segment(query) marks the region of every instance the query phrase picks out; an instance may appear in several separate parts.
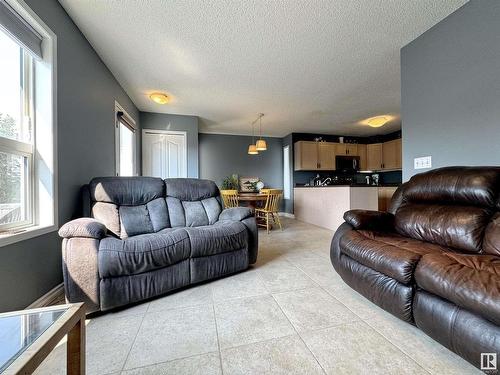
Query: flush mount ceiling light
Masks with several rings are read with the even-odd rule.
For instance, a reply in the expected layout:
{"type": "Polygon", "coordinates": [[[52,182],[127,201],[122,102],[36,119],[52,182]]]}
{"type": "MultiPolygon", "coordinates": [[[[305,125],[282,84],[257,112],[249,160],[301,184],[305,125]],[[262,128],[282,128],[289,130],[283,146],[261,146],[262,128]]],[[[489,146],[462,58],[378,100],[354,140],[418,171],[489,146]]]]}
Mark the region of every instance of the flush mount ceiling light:
{"type": "Polygon", "coordinates": [[[153,93],[149,96],[151,100],[158,104],[166,104],[169,102],[169,98],[166,94],[160,93],[153,93]]]}
{"type": "Polygon", "coordinates": [[[376,128],[384,125],[388,122],[392,120],[394,118],[391,116],[386,115],[382,116],[377,116],[369,118],[365,120],[361,121],[361,124],[376,128]]]}

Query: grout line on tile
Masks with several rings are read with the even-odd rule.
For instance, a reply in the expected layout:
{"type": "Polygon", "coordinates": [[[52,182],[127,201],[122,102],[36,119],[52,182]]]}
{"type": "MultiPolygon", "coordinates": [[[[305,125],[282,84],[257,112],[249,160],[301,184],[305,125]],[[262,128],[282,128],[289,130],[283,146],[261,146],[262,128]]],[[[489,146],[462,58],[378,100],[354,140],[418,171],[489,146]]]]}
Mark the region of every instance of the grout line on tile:
{"type": "MultiPolygon", "coordinates": [[[[215,308],[215,304],[213,303],[212,305],[212,309],[214,318],[214,322],[215,326],[217,343],[218,350],[218,354],[221,372],[221,375],[225,374],[224,373],[222,357],[221,349],[220,345],[220,341],[219,337],[217,320],[215,308]]],[[[211,289],[211,296],[213,302],[213,300],[213,289],[211,289]]]]}
{"type": "MultiPolygon", "coordinates": [[[[210,352],[206,352],[177,358],[168,360],[166,361],[156,362],[148,364],[141,366],[134,367],[122,370],[120,374],[122,375],[127,372],[134,370],[146,368],[154,366],[156,366],[169,363],[188,359],[211,354],[215,354],[218,352],[216,351],[212,351],[210,352]]],[[[114,374],[118,374],[116,373],[111,373],[108,375],[114,374]]]]}
{"type": "Polygon", "coordinates": [[[125,366],[127,362],[133,347],[139,334],[141,328],[143,324],[144,320],[146,316],[146,313],[144,313],[136,333],[128,351],[124,361],[120,370],[120,373],[124,371],[125,366]]]}
{"type": "Polygon", "coordinates": [[[278,307],[285,317],[287,319],[294,330],[296,334],[313,357],[324,373],[327,374],[326,370],[324,369],[322,365],[319,361],[318,359],[307,345],[295,327],[286,314],[281,307],[278,302],[273,295],[271,295],[278,307]]]}

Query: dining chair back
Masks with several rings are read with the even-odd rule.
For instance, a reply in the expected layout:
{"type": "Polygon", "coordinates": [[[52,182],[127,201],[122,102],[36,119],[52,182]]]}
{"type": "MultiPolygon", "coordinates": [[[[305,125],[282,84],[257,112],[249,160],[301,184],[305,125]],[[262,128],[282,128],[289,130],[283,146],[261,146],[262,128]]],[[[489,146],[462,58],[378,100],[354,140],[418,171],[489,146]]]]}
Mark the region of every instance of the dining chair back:
{"type": "Polygon", "coordinates": [[[279,189],[261,189],[261,194],[265,194],[267,197],[263,208],[256,209],[256,215],[264,222],[260,224],[266,227],[267,233],[269,233],[271,219],[276,224],[278,224],[281,230],[283,229],[278,215],[279,209],[279,205],[282,197],[283,191],[279,189]]]}
{"type": "Polygon", "coordinates": [[[221,195],[223,202],[225,208],[229,208],[238,207],[239,205],[238,194],[238,190],[221,190],[221,195]]]}

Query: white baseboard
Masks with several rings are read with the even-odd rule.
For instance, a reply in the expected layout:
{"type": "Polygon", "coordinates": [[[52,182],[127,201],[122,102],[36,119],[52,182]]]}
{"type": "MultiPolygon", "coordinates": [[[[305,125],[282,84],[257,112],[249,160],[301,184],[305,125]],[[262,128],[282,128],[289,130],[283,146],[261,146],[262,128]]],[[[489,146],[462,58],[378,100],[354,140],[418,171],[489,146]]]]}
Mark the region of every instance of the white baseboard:
{"type": "Polygon", "coordinates": [[[49,291],[38,299],[28,306],[27,307],[26,309],[38,308],[43,307],[50,306],[55,299],[62,295],[64,295],[64,288],[63,283],[61,283],[49,291]]]}
{"type": "Polygon", "coordinates": [[[295,215],[290,213],[283,212],[279,212],[278,215],[284,217],[295,219],[295,215]]]}

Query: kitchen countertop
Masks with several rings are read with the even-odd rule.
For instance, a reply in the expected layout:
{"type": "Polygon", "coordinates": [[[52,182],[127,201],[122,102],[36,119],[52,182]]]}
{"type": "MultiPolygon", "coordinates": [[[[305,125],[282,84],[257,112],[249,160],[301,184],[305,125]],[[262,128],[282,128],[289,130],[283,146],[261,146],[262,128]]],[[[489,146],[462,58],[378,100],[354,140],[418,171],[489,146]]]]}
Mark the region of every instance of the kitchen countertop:
{"type": "Polygon", "coordinates": [[[331,184],[333,185],[317,186],[303,186],[305,185],[299,186],[295,186],[295,188],[317,188],[324,187],[322,188],[329,187],[327,188],[334,187],[375,187],[373,188],[380,187],[398,187],[401,185],[399,184],[383,184],[377,185],[357,184],[331,184]]]}

